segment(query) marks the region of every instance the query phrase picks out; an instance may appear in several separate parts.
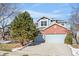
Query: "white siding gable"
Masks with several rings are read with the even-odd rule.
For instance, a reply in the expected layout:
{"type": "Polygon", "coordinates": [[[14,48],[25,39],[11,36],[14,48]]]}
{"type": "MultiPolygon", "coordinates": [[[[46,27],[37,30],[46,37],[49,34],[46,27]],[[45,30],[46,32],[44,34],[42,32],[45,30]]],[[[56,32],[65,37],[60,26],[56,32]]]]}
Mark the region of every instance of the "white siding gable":
{"type": "Polygon", "coordinates": [[[49,24],[49,20],[47,19],[40,19],[42,20],[38,21],[38,28],[43,27],[47,27],[49,24]],[[41,26],[41,21],[47,21],[47,26],[41,26]]]}

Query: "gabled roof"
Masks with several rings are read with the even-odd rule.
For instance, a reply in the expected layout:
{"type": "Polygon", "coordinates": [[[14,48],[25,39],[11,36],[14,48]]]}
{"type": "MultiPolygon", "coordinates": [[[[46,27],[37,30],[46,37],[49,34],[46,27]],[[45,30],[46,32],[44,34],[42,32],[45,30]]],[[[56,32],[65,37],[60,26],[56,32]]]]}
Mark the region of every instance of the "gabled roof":
{"type": "Polygon", "coordinates": [[[50,19],[44,16],[37,20],[38,23],[41,19],[46,19],[50,20],[50,19]]]}
{"type": "Polygon", "coordinates": [[[56,23],[52,25],[46,28],[45,28],[42,30],[41,31],[42,34],[65,34],[70,31],[71,30],[69,30],[61,25],[57,23],[56,23]]]}
{"type": "Polygon", "coordinates": [[[62,25],[58,23],[53,23],[53,24],[41,30],[44,30],[52,26],[57,25],[62,27],[68,30],[70,30],[66,28],[62,25]]]}

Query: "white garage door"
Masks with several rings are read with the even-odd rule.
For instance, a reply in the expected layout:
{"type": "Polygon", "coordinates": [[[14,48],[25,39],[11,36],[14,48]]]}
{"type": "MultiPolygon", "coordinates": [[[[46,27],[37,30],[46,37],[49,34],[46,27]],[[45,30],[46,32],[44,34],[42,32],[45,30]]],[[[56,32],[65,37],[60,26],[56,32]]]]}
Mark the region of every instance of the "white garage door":
{"type": "Polygon", "coordinates": [[[51,43],[63,43],[64,45],[64,40],[66,36],[66,34],[55,34],[53,35],[45,35],[45,37],[44,37],[46,42],[51,43]]]}

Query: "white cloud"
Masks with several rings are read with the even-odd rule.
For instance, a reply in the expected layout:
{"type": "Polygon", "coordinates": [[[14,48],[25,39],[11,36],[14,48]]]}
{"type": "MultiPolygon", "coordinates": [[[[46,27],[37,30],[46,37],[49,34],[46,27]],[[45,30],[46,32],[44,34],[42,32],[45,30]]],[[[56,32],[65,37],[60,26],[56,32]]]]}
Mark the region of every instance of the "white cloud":
{"type": "Polygon", "coordinates": [[[31,10],[25,10],[28,11],[31,15],[33,17],[40,17],[44,16],[51,17],[59,17],[61,15],[57,14],[47,13],[39,12],[31,10]]]}
{"type": "MultiPolygon", "coordinates": [[[[51,13],[53,12],[49,13],[39,12],[38,11],[30,10],[25,10],[28,11],[30,14],[32,18],[33,16],[35,23],[37,20],[38,19],[43,16],[45,16],[51,18],[59,19],[60,20],[61,19],[62,21],[65,17],[66,19],[66,16],[69,16],[69,14],[59,13],[51,13]]],[[[57,12],[59,11],[54,11],[57,12]]]]}
{"type": "Polygon", "coordinates": [[[55,10],[51,12],[54,14],[58,14],[63,12],[60,10],[55,10]]]}

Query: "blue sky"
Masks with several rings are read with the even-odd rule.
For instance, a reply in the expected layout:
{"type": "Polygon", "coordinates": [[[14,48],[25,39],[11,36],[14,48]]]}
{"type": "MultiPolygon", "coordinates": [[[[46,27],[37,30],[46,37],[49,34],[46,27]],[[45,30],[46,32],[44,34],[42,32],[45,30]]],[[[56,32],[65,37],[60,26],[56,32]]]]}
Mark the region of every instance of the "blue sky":
{"type": "Polygon", "coordinates": [[[68,20],[69,17],[72,9],[71,6],[71,4],[67,3],[24,3],[26,4],[23,3],[21,4],[19,4],[19,8],[23,11],[28,11],[30,14],[32,18],[33,16],[33,18],[36,23],[37,19],[38,19],[43,16],[49,17],[50,18],[54,18],[60,20],[68,20]]]}

